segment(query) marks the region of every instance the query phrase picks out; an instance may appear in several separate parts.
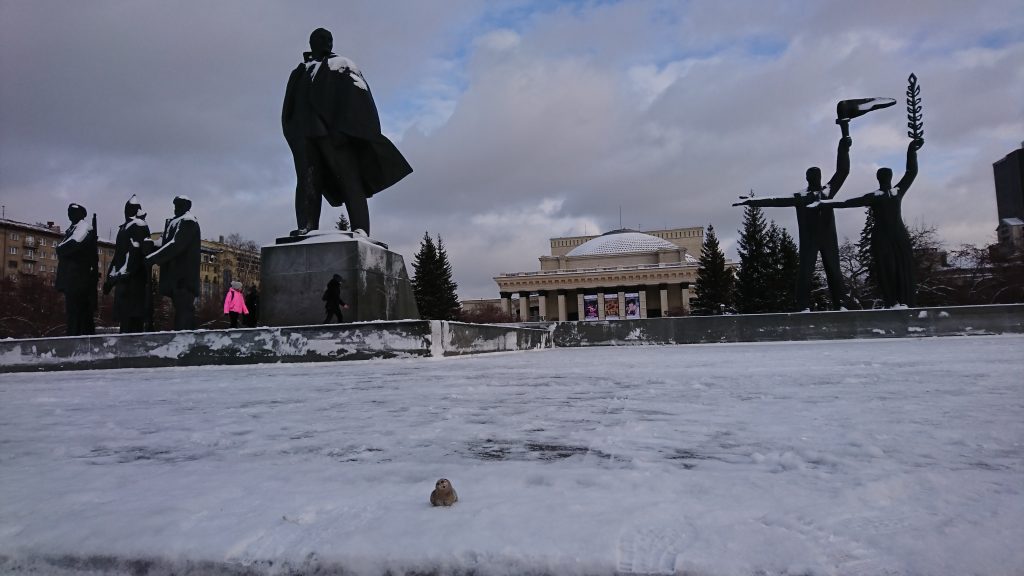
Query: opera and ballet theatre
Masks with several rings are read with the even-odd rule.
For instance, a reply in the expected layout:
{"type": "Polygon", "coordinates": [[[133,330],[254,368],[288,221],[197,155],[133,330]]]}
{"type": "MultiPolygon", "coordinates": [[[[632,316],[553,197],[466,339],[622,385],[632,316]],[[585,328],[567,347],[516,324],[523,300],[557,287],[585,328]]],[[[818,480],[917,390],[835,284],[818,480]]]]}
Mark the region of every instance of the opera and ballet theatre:
{"type": "Polygon", "coordinates": [[[499,305],[502,311],[521,321],[550,320],[564,321],[662,317],[688,314],[704,235],[702,226],[667,230],[641,231],[626,229],[615,230],[598,236],[579,236],[550,238],[551,255],[540,256],[540,271],[504,273],[494,278],[499,287],[500,301],[479,301],[473,304],[499,305]]]}

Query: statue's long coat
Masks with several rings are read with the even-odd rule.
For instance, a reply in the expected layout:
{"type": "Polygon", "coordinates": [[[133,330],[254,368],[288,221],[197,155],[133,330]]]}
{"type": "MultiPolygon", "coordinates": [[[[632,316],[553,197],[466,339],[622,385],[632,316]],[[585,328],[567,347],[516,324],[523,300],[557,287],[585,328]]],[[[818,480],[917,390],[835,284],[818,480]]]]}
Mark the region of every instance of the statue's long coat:
{"type": "MultiPolygon", "coordinates": [[[[306,139],[312,137],[345,135],[355,147],[364,186],[363,193],[368,197],[391,186],[412,172],[412,168],[391,141],[381,133],[379,116],[370,90],[360,71],[349,59],[333,55],[325,58],[313,80],[309,74],[310,60],[307,52],[307,61],[299,64],[289,77],[282,112],[283,131],[293,155],[298,180],[301,181],[311,159],[307,158],[306,139]]],[[[337,207],[343,203],[344,195],[337,187],[337,183],[321,177],[313,184],[331,205],[337,207]]]]}
{"type": "Polygon", "coordinates": [[[197,297],[200,292],[200,276],[201,240],[199,223],[189,211],[181,216],[169,220],[165,226],[161,246],[148,257],[149,262],[160,266],[159,288],[162,295],[173,296],[175,288],[184,288],[197,297]]]}
{"type": "Polygon", "coordinates": [[[90,293],[95,298],[97,283],[99,277],[97,233],[84,217],[69,228],[55,250],[58,258],[58,263],[55,284],[56,290],[69,295],[75,293],[90,293]]]}
{"type": "Polygon", "coordinates": [[[115,251],[107,272],[108,277],[114,284],[114,296],[113,315],[115,320],[123,322],[131,318],[141,318],[145,315],[149,287],[148,268],[145,264],[145,242],[150,233],[148,224],[140,218],[135,217],[119,226],[115,241],[115,251]]]}

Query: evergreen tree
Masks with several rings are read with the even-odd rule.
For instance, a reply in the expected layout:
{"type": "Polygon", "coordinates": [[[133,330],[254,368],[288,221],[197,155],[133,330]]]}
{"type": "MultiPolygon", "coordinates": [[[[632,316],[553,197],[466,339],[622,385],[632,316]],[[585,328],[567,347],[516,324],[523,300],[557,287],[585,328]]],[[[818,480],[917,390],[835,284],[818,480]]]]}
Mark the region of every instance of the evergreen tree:
{"type": "Polygon", "coordinates": [[[341,213],[336,223],[336,229],[342,231],[346,231],[350,230],[350,226],[349,222],[344,213],[341,213]]]}
{"type": "Polygon", "coordinates": [[[784,288],[786,296],[783,301],[784,305],[782,311],[788,311],[795,310],[796,306],[796,288],[799,275],[799,251],[797,243],[787,230],[782,229],[781,240],[781,258],[782,262],[781,266],[783,278],[785,279],[785,283],[784,288]]]}
{"type": "Polygon", "coordinates": [[[425,232],[420,248],[413,260],[414,276],[412,282],[414,295],[421,318],[451,320],[457,317],[460,307],[457,295],[457,285],[453,279],[453,272],[441,237],[437,236],[436,242],[430,237],[429,232],[425,232]]]}
{"type": "Polygon", "coordinates": [[[831,294],[827,285],[827,281],[822,261],[820,258],[816,260],[814,272],[811,278],[810,306],[812,310],[830,310],[833,303],[831,298],[831,294]]]}
{"type": "Polygon", "coordinates": [[[414,271],[414,276],[411,282],[414,295],[421,318],[426,319],[433,319],[432,313],[436,308],[437,264],[438,258],[436,246],[429,233],[425,232],[418,252],[415,254],[412,264],[414,271]]]}
{"type": "Polygon", "coordinates": [[[865,211],[865,221],[857,245],[857,254],[861,267],[866,271],[863,277],[858,297],[863,308],[873,308],[881,304],[880,296],[875,275],[876,268],[871,250],[871,238],[874,227],[874,218],[872,210],[868,207],[865,211]]]}
{"type": "Polygon", "coordinates": [[[453,271],[442,238],[438,234],[436,243],[437,257],[438,283],[438,311],[437,319],[454,320],[458,318],[461,307],[457,293],[457,284],[453,278],[453,271]]]}
{"type": "Polygon", "coordinates": [[[720,309],[720,305],[731,306],[733,301],[733,295],[735,284],[735,277],[732,269],[726,267],[725,255],[721,250],[713,226],[709,223],[701,252],[700,262],[695,285],[696,306],[711,311],[716,311],[720,309]]]}
{"type": "Polygon", "coordinates": [[[766,297],[770,300],[770,308],[766,311],[781,312],[787,312],[795,309],[796,297],[796,284],[799,271],[799,253],[795,242],[786,230],[771,220],[767,233],[766,246],[770,264],[769,268],[771,272],[765,287],[767,291],[766,297]]]}
{"type": "Polygon", "coordinates": [[[738,310],[743,313],[759,313],[769,311],[772,306],[772,297],[769,293],[771,286],[770,279],[774,276],[767,250],[768,231],[762,210],[755,206],[747,206],[744,211],[744,220],[738,243],[738,251],[740,258],[740,269],[736,286],[736,302],[738,310]]]}

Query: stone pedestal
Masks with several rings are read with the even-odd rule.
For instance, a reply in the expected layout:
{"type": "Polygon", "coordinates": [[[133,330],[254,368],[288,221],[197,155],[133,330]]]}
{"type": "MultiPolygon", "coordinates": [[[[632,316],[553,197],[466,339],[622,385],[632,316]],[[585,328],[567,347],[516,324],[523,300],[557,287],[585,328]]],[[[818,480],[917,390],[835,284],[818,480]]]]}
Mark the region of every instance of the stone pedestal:
{"type": "Polygon", "coordinates": [[[342,310],[346,322],[383,320],[419,319],[418,312],[403,257],[381,244],[349,232],[333,231],[316,231],[299,240],[283,239],[286,243],[264,246],[261,251],[261,323],[270,326],[291,326],[321,324],[325,317],[325,305],[322,296],[332,276],[336,273],[342,277],[341,294],[348,307],[342,310]]]}

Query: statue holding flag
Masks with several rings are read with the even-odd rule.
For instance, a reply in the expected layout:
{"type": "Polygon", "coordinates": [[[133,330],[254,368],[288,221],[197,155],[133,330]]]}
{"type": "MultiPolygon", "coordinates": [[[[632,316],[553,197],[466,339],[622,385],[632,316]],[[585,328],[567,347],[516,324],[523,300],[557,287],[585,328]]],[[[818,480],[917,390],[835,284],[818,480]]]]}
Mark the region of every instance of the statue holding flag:
{"type": "Polygon", "coordinates": [[[912,73],[908,79],[907,99],[908,135],[912,139],[908,145],[905,174],[894,186],[892,182],[893,170],[885,166],[876,171],[879,189],[864,195],[842,201],[829,199],[821,202],[821,207],[834,208],[861,207],[868,206],[872,213],[874,225],[870,232],[870,249],[874,266],[874,273],[885,306],[889,308],[913,307],[916,289],[913,254],[911,239],[902,218],[902,200],[918,174],[918,163],[917,152],[924,144],[924,137],[920,91],[916,76],[912,73]]]}
{"type": "Polygon", "coordinates": [[[799,247],[799,275],[797,281],[797,310],[809,311],[812,280],[818,256],[820,252],[833,305],[837,309],[845,309],[846,292],[839,262],[839,251],[834,214],[830,206],[824,206],[821,201],[835,196],[847,178],[850,168],[849,152],[852,142],[848,127],[850,120],[873,110],[892,106],[896,101],[888,98],[863,98],[840,101],[837,105],[837,116],[836,123],[840,125],[842,134],[838,146],[836,170],[828,182],[822,185],[820,168],[813,166],[807,169],[805,176],[807,183],[806,188],[788,196],[755,198],[743,196],[741,201],[733,204],[766,207],[795,207],[798,225],[799,247]]]}

